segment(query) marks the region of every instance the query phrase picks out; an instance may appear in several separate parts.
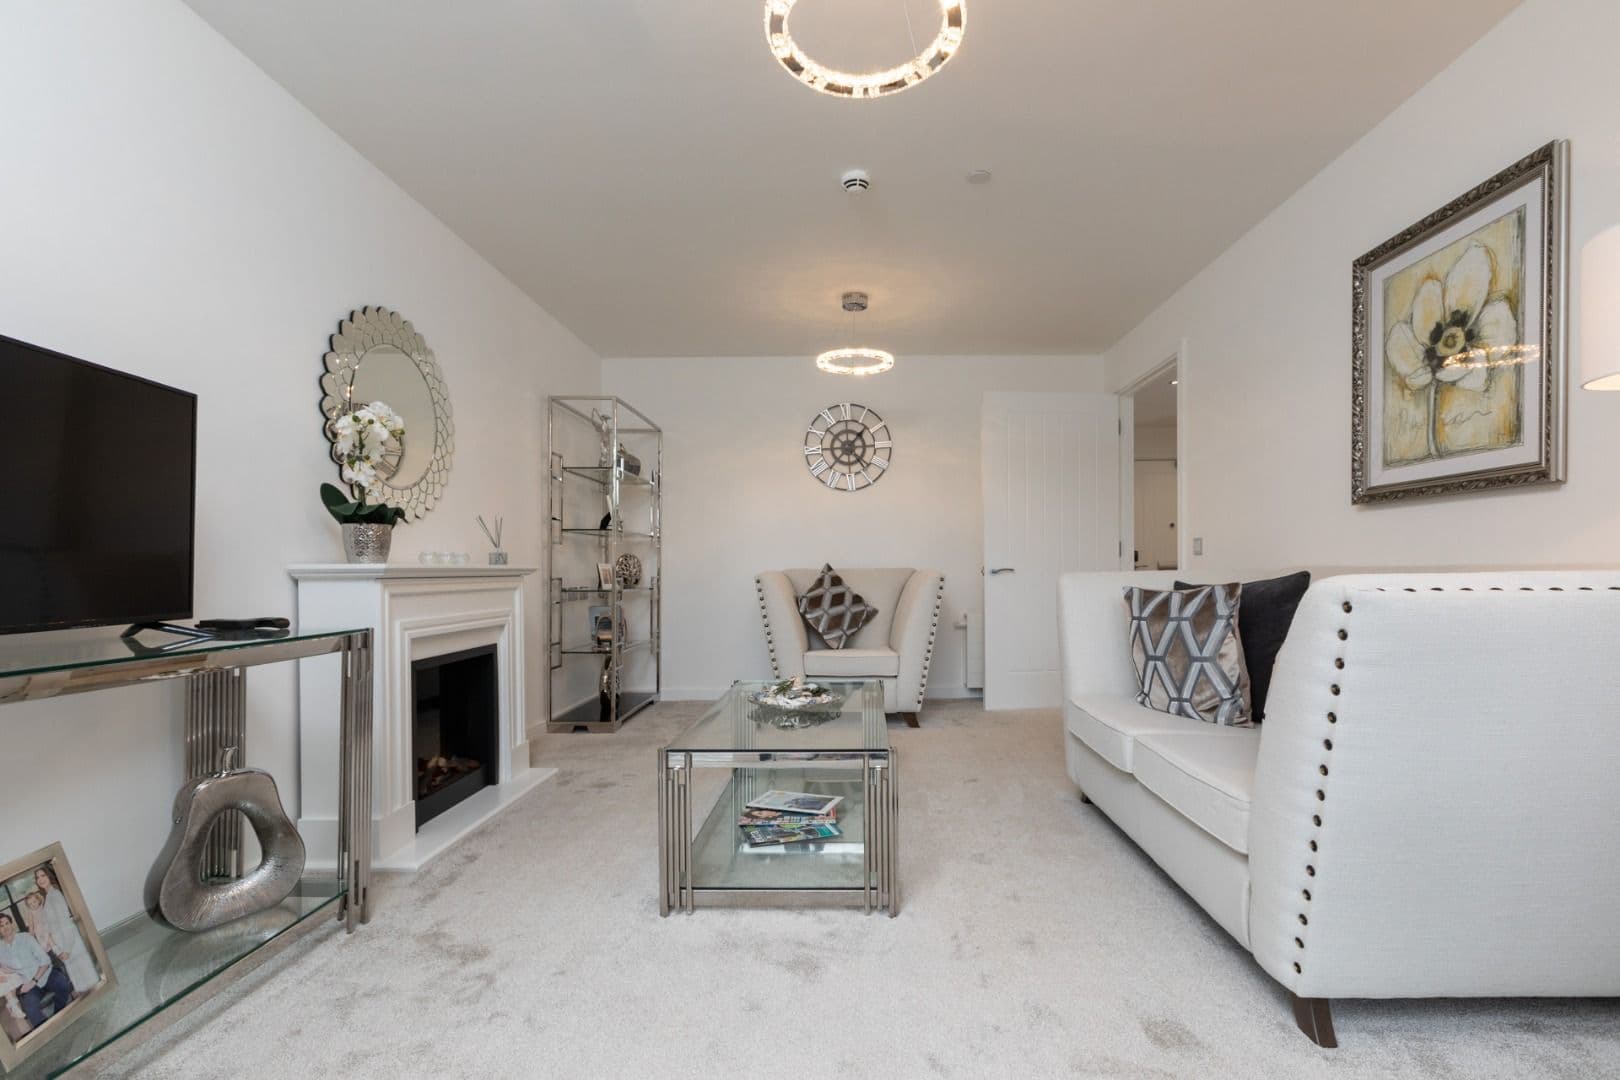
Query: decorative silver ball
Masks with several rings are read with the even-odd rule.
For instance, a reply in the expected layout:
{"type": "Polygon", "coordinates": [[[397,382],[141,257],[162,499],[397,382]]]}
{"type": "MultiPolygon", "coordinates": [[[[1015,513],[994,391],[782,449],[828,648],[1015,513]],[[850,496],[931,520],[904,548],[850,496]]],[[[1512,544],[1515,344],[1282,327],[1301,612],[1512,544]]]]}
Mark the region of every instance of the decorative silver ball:
{"type": "Polygon", "coordinates": [[[614,573],[620,587],[632,587],[637,585],[641,582],[643,574],[643,566],[641,560],[635,554],[625,553],[618,556],[614,565],[614,573]]]}

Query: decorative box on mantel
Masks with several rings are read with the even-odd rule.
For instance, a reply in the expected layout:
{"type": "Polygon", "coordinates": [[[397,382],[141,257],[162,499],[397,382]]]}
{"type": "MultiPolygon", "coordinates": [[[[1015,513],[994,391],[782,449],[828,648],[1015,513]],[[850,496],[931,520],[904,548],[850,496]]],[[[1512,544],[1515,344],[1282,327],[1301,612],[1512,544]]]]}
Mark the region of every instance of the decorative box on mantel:
{"type": "MultiPolygon", "coordinates": [[[[381,870],[416,870],[556,771],[530,768],[525,709],[523,579],[537,568],[512,566],[429,566],[343,563],[294,565],[288,571],[297,584],[297,624],[303,632],[327,627],[371,627],[373,638],[374,779],[374,867],[381,870]],[[489,715],[489,730],[472,745],[493,750],[493,761],[473,761],[467,754],[489,755],[487,750],[421,750],[424,717],[436,723],[440,712],[460,718],[457,704],[438,700],[456,690],[489,715]],[[480,659],[484,680],[493,666],[493,684],[470,694],[461,689],[465,679],[440,678],[433,660],[446,661],[464,656],[480,659]],[[418,806],[418,795],[465,763],[473,792],[460,776],[453,806],[438,792],[418,806]],[[417,825],[430,802],[434,816],[417,825]]],[[[336,849],[339,800],[332,765],[337,753],[339,665],[322,657],[300,666],[300,830],[311,853],[336,849]]]]}

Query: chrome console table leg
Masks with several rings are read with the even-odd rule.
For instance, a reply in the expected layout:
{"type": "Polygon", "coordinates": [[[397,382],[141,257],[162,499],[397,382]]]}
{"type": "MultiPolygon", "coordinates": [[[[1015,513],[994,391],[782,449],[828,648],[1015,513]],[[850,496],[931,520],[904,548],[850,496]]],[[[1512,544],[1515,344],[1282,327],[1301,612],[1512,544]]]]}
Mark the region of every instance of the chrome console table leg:
{"type": "Polygon", "coordinates": [[[662,748],[658,751],[657,774],[657,806],[660,917],[668,917],[672,906],[672,881],[671,854],[674,846],[670,834],[674,817],[670,807],[671,787],[668,754],[662,748]]]}
{"type": "Polygon", "coordinates": [[[862,757],[863,811],[863,876],[862,886],[864,911],[869,914],[874,908],[874,901],[877,895],[874,878],[876,867],[875,853],[877,830],[877,775],[875,759],[869,755],[862,757]]]}
{"type": "Polygon", "coordinates": [[[369,630],[346,637],[340,654],[342,670],[340,721],[339,866],[346,892],[338,913],[350,933],[357,923],[369,922],[369,890],[371,870],[371,819],[373,763],[372,736],[372,644],[369,630]]]}
{"type": "Polygon", "coordinates": [[[683,909],[688,915],[695,912],[695,894],[692,860],[692,822],[691,785],[693,765],[691,753],[685,753],[675,774],[677,802],[674,837],[677,843],[677,868],[679,895],[684,896],[683,909]]]}
{"type": "Polygon", "coordinates": [[[660,914],[667,917],[672,910],[690,913],[695,910],[695,891],[692,884],[692,850],[690,788],[692,762],[690,754],[671,754],[660,750],[658,765],[658,791],[660,914]]]}
{"type": "Polygon", "coordinates": [[[888,857],[890,891],[888,913],[892,919],[899,913],[901,888],[899,870],[899,810],[898,755],[892,748],[888,753],[886,820],[888,835],[886,846],[888,857]]]}
{"type": "Polygon", "coordinates": [[[897,758],[892,750],[884,755],[866,755],[863,767],[863,788],[865,819],[863,832],[864,868],[863,895],[865,909],[884,911],[893,918],[899,911],[897,758]]]}
{"type": "MultiPolygon", "coordinates": [[[[211,774],[228,767],[226,751],[234,750],[235,765],[246,765],[245,673],[240,667],[201,672],[188,678],[184,746],[185,779],[189,780],[211,774]]],[[[240,814],[229,814],[221,817],[213,826],[204,849],[202,872],[205,879],[239,879],[245,871],[240,814]]]]}

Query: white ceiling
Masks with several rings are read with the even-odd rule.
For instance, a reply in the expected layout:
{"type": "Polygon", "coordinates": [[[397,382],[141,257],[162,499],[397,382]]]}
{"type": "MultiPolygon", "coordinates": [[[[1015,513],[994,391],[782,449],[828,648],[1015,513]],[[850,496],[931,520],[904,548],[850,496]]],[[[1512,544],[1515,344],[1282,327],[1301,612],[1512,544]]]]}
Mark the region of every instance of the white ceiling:
{"type": "MultiPolygon", "coordinates": [[[[395,0],[189,0],[190,6],[603,356],[802,354],[860,340],[906,354],[1099,352],[1489,28],[1518,0],[1384,0],[1356,3],[1285,0],[968,0],[966,43],[937,77],[892,99],[835,100],[797,85],[764,47],[760,0],[481,0],[473,5],[395,0]],[[873,306],[854,333],[837,297],[849,287],[870,292],[873,306]],[[853,165],[870,170],[874,189],[858,201],[844,195],[838,177],[853,165]],[[968,186],[966,172],[992,168],[992,184],[968,186]]],[[[794,16],[795,36],[822,62],[857,67],[909,52],[903,0],[802,0],[794,16]]],[[[935,0],[908,0],[920,39],[938,25],[935,0]]]]}

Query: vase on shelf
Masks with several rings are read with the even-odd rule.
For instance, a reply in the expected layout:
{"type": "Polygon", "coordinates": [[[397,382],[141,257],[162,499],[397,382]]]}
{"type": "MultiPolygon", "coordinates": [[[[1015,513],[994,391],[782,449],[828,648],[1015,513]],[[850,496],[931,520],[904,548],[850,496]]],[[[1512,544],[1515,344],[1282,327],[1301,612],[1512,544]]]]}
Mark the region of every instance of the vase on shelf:
{"type": "Polygon", "coordinates": [[[347,561],[352,564],[386,563],[390,552],[393,526],[384,524],[345,523],[341,526],[347,561]]]}

